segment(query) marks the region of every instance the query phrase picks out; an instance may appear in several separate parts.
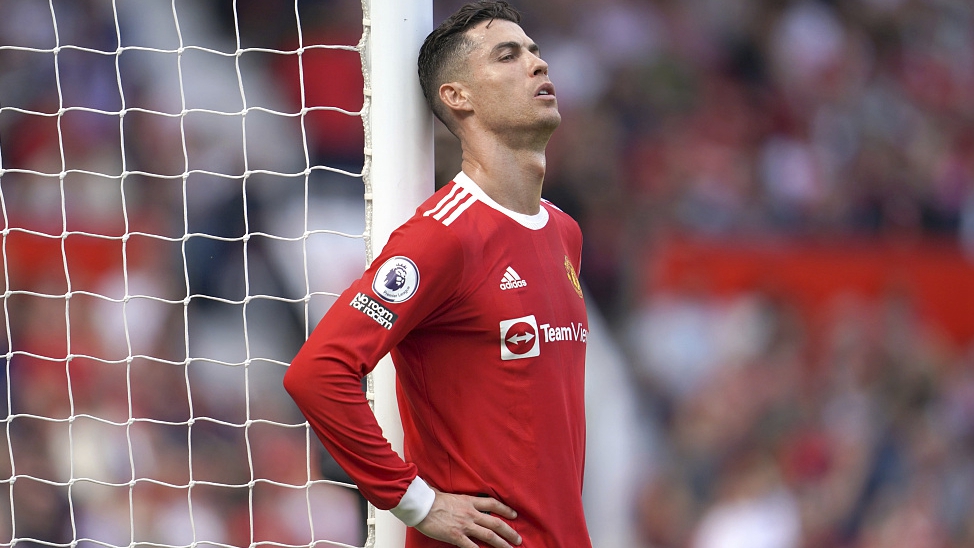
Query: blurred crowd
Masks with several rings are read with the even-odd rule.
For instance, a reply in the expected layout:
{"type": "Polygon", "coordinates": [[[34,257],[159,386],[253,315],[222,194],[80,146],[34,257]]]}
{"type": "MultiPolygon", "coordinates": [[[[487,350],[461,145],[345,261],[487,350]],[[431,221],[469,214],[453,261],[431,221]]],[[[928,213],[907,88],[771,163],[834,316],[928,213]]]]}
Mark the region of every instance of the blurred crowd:
{"type": "MultiPolygon", "coordinates": [[[[577,218],[586,237],[581,278],[625,366],[615,390],[635,403],[618,435],[634,438],[622,505],[626,527],[596,546],[660,548],[974,547],[974,341],[948,337],[907,294],[892,289],[877,296],[837,291],[813,322],[796,300],[761,287],[720,295],[696,278],[669,285],[651,283],[668,246],[679,238],[703,239],[728,248],[771,236],[785,241],[938,243],[974,258],[974,7],[967,0],[519,0],[524,29],[541,45],[564,119],[549,148],[545,196],[577,218]]],[[[116,57],[73,48],[41,53],[0,49],[0,141],[5,226],[32,229],[6,233],[6,323],[9,456],[1,461],[12,495],[0,497],[0,536],[56,543],[85,538],[109,544],[206,542],[243,545],[264,540],[301,544],[327,538],[361,546],[363,511],[355,491],[309,480],[343,479],[304,428],[279,384],[285,365],[329,302],[365,265],[361,214],[362,120],[333,110],[286,116],[305,106],[335,106],[355,114],[362,106],[358,52],[308,49],[299,89],[297,56],[256,52],[222,56],[190,49],[179,56],[161,51],[192,44],[231,54],[237,47],[293,50],[298,44],[293,0],[126,1],[54,1],[59,34],[55,36],[47,3],[7,0],[0,22],[0,44],[49,49],[60,43],[114,53],[118,43],[112,5],[117,5],[122,46],[144,46],[116,57]]],[[[356,0],[298,0],[303,43],[356,45],[361,35],[362,8],[356,0]]],[[[437,124],[437,185],[460,169],[456,141],[437,124]]],[[[590,427],[592,463],[611,450],[595,422],[590,427]]],[[[434,20],[439,22],[463,2],[434,0],[434,20]]],[[[605,377],[595,360],[589,374],[605,377]]]]}

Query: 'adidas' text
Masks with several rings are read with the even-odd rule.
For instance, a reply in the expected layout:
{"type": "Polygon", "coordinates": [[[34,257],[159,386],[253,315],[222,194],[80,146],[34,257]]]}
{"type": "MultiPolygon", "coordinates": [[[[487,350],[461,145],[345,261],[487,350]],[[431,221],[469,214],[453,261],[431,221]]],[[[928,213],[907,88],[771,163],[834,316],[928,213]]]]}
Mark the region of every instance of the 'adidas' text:
{"type": "Polygon", "coordinates": [[[519,288],[527,286],[527,282],[520,277],[510,266],[508,266],[502,279],[499,286],[501,290],[506,290],[519,288]]]}

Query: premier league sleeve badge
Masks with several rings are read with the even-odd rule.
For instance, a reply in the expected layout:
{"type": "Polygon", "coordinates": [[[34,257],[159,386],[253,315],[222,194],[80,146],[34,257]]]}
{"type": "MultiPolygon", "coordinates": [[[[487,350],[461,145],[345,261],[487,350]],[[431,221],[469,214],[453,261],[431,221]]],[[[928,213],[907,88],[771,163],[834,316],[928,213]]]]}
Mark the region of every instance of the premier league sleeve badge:
{"type": "Polygon", "coordinates": [[[420,278],[418,269],[414,262],[405,256],[397,256],[389,259],[378,269],[373,280],[372,289],[377,296],[389,303],[401,303],[411,298],[416,292],[419,286],[420,278]]]}

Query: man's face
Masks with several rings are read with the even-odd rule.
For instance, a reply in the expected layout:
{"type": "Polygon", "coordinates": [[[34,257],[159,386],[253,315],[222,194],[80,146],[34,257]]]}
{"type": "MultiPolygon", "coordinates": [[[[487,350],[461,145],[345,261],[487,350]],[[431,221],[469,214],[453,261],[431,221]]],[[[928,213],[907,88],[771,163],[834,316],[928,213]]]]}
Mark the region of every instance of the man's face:
{"type": "Polygon", "coordinates": [[[557,106],[555,90],[548,77],[548,65],[540,56],[538,46],[527,36],[519,25],[506,20],[495,20],[481,23],[467,31],[467,38],[474,45],[468,57],[469,71],[467,79],[475,114],[489,128],[500,133],[510,130],[522,131],[528,129],[543,130],[550,134],[558,125],[561,119],[557,106]]]}

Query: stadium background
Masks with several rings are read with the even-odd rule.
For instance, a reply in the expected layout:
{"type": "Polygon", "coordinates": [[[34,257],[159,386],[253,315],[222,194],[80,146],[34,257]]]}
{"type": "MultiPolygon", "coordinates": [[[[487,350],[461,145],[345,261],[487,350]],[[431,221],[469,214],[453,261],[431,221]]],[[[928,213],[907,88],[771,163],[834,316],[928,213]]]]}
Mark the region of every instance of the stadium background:
{"type": "MultiPolygon", "coordinates": [[[[627,367],[620,387],[637,405],[620,433],[635,440],[628,523],[634,544],[647,547],[957,547],[974,545],[974,100],[974,6],[963,0],[520,0],[526,32],[540,44],[555,83],[564,120],[549,149],[545,196],[578,218],[586,238],[581,278],[605,319],[627,367]]],[[[307,57],[309,102],[357,110],[362,102],[358,56],[334,51],[307,57]]],[[[39,415],[63,415],[64,370],[19,356],[10,365],[16,405],[39,415]]],[[[237,0],[240,33],[248,45],[289,49],[296,43],[292,1],[237,0]]],[[[4,167],[49,165],[58,134],[35,119],[9,114],[0,118],[4,167]]],[[[58,243],[10,237],[7,242],[11,280],[35,290],[64,284],[58,243]],[[54,263],[45,262],[43,245],[55,245],[54,263]]],[[[64,303],[10,297],[7,302],[14,347],[52,354],[51,325],[64,324],[64,303]]],[[[300,1],[306,36],[322,43],[355,44],[361,33],[361,8],[350,0],[300,1]]],[[[323,114],[310,117],[315,159],[354,170],[362,164],[360,120],[323,114]]],[[[50,66],[5,53],[0,58],[0,101],[51,109],[50,66]]],[[[91,57],[62,55],[61,81],[81,101],[118,108],[114,66],[91,57]]],[[[58,2],[62,39],[114,48],[115,30],[105,1],[58,2]]],[[[80,164],[96,165],[118,151],[117,123],[79,115],[66,120],[65,152],[80,164]]],[[[241,229],[239,188],[197,187],[189,222],[218,234],[241,229]]],[[[50,210],[49,186],[9,177],[2,183],[6,210],[23,224],[60,226],[60,210],[50,210]]],[[[191,285],[203,294],[232,295],[239,291],[239,274],[221,266],[236,247],[214,243],[214,248],[190,252],[191,285]]],[[[133,400],[151,417],[175,414],[172,393],[186,399],[182,373],[143,367],[133,400]]],[[[56,541],[52,523],[66,527],[64,494],[40,484],[17,504],[30,505],[21,530],[56,541]]],[[[0,42],[47,36],[46,2],[9,2],[0,23],[0,42]]],[[[159,306],[140,315],[140,343],[181,361],[183,327],[159,306]]],[[[165,124],[149,129],[158,139],[126,143],[133,162],[163,172],[182,165],[182,153],[165,124]]],[[[192,439],[201,466],[234,477],[238,435],[216,427],[192,439]]],[[[181,206],[179,194],[161,184],[144,188],[129,216],[135,226],[166,226],[181,206]]],[[[216,536],[240,544],[241,501],[201,490],[200,503],[216,536]]],[[[322,180],[319,213],[354,228],[360,207],[350,180],[322,180]]],[[[147,242],[132,249],[139,283],[179,288],[182,272],[147,242]]],[[[111,284],[116,254],[78,240],[75,284],[111,284]]],[[[69,206],[78,225],[111,234],[119,218],[99,212],[100,186],[80,184],[69,206]]],[[[89,363],[74,394],[80,405],[111,406],[121,378],[89,363]]],[[[297,67],[278,55],[256,60],[266,94],[293,108],[298,91],[285,84],[297,67]]],[[[240,415],[218,374],[199,372],[198,404],[219,418],[240,415]]],[[[230,1],[194,3],[198,24],[225,41],[234,39],[230,1]]],[[[36,421],[21,434],[39,476],[58,464],[44,431],[53,426],[36,421]]],[[[113,333],[99,323],[97,306],[80,307],[75,345],[111,348],[113,333]]],[[[270,224],[294,203],[272,192],[256,191],[247,198],[253,222],[270,224]]],[[[275,438],[255,463],[280,475],[296,443],[275,438]]],[[[437,183],[458,170],[455,143],[437,127],[437,183]]],[[[353,243],[330,253],[329,266],[340,280],[353,275],[361,250],[353,243]]],[[[323,514],[348,517],[360,511],[357,500],[338,490],[319,501],[323,514]]],[[[300,344],[300,328],[293,325],[265,337],[282,360],[300,344]]],[[[287,286],[289,254],[264,250],[269,281],[287,286]]],[[[166,531],[167,493],[158,489],[145,528],[166,531]]],[[[258,142],[268,157],[294,155],[271,125],[258,142]]],[[[144,442],[161,456],[186,442],[155,429],[144,442]]],[[[85,519],[110,532],[109,511],[90,502],[85,519]]],[[[258,533],[286,537],[286,521],[268,519],[258,533]]],[[[147,72],[131,93],[154,98],[153,76],[147,72]]],[[[255,402],[271,415],[288,416],[287,401],[255,402]]],[[[199,330],[222,313],[215,304],[198,311],[199,330]]],[[[334,518],[335,535],[355,539],[349,518],[334,518]]],[[[460,3],[434,0],[437,22],[460,3]]],[[[260,500],[269,507],[288,507],[281,493],[260,500]]],[[[219,345],[226,332],[202,336],[200,345],[219,345]]],[[[201,155],[221,155],[214,143],[200,142],[201,155]]],[[[277,319],[290,313],[272,305],[262,314],[277,319]]],[[[594,461],[608,447],[591,444],[594,461]]]]}

